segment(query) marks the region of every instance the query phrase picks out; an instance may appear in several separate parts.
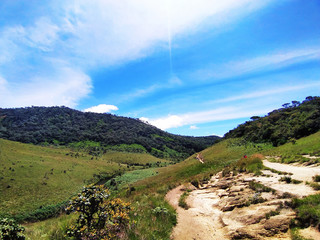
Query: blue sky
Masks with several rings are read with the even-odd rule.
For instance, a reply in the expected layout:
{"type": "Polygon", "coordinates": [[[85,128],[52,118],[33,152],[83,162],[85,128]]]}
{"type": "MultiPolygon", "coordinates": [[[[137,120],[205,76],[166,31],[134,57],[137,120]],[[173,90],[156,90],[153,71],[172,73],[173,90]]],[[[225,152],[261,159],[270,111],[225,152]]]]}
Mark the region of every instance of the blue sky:
{"type": "Polygon", "coordinates": [[[320,0],[223,0],[124,0],[120,1],[108,0],[41,1],[27,0],[1,0],[0,5],[0,107],[51,106],[66,106],[84,111],[109,112],[117,115],[138,118],[169,132],[184,135],[202,136],[215,134],[222,135],[255,115],[262,116],[288,102],[295,100],[302,101],[308,96],[320,96],[320,0]]]}

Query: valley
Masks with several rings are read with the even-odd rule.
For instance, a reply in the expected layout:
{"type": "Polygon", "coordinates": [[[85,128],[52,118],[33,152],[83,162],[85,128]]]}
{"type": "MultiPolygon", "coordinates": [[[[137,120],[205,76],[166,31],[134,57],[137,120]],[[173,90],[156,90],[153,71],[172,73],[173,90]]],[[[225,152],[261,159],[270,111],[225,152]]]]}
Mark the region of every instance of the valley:
{"type": "Polygon", "coordinates": [[[27,239],[73,239],[66,236],[72,224],[76,223],[77,213],[66,214],[65,210],[71,199],[76,198],[84,186],[102,186],[110,191],[109,198],[112,203],[117,197],[130,205],[129,221],[113,239],[275,239],[286,239],[303,240],[305,236],[310,239],[317,239],[318,227],[320,223],[320,165],[319,98],[315,97],[293,107],[275,110],[266,116],[244,123],[221,139],[214,136],[208,137],[186,137],[169,134],[138,120],[118,117],[111,115],[81,113],[67,108],[34,108],[1,110],[0,135],[0,219],[11,218],[25,228],[24,234],[27,239]],[[286,129],[281,141],[271,141],[286,129]]]}

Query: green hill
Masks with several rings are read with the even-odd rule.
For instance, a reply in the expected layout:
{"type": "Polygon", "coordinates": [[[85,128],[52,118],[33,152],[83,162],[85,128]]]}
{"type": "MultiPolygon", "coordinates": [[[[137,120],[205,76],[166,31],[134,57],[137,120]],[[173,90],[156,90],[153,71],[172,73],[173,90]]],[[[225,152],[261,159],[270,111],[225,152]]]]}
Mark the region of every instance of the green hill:
{"type": "Polygon", "coordinates": [[[148,124],[136,119],[121,117],[110,114],[103,114],[83,112],[64,107],[29,107],[31,108],[0,109],[0,138],[26,143],[41,144],[69,145],[73,147],[85,147],[94,155],[99,155],[111,149],[135,152],[147,152],[157,157],[181,160],[211,145],[220,138],[216,136],[202,137],[189,137],[170,134],[148,124]]]}
{"type": "MultiPolygon", "coordinates": [[[[196,155],[192,155],[187,159],[179,163],[165,167],[157,169],[158,174],[153,176],[142,176],[140,181],[133,183],[126,181],[126,184],[131,188],[122,187],[115,195],[133,203],[135,213],[131,218],[137,223],[129,231],[129,239],[169,239],[172,229],[176,223],[176,217],[175,212],[169,204],[163,199],[168,191],[177,186],[184,183],[192,183],[196,185],[208,181],[212,175],[234,164],[243,157],[244,154],[250,156],[257,153],[274,156],[282,156],[285,158],[295,158],[299,161],[299,156],[306,154],[319,154],[320,144],[320,131],[309,136],[301,138],[294,143],[290,142],[278,147],[274,147],[271,143],[255,143],[247,141],[242,138],[234,138],[226,139],[206,149],[201,152],[205,162],[203,165],[196,159],[196,155]],[[128,189],[134,189],[134,191],[128,191],[128,189]]],[[[56,236],[57,232],[63,233],[64,224],[70,224],[71,218],[63,215],[58,218],[51,219],[41,222],[28,225],[28,233],[31,239],[36,239],[46,233],[48,237],[43,239],[50,239],[50,236],[56,236]]]]}
{"type": "Polygon", "coordinates": [[[138,169],[150,169],[150,167],[166,165],[168,161],[154,157],[146,153],[132,153],[110,152],[98,158],[94,158],[85,152],[74,152],[67,148],[63,147],[43,147],[0,139],[0,216],[13,216],[17,219],[24,220],[37,220],[46,218],[56,213],[63,204],[63,202],[68,201],[72,195],[76,194],[84,185],[91,183],[104,182],[111,178],[122,174],[126,171],[138,169]]]}
{"type": "Polygon", "coordinates": [[[307,97],[306,100],[301,103],[297,101],[292,101],[291,105],[290,103],[283,104],[283,108],[278,109],[271,112],[265,117],[252,116],[252,120],[240,125],[234,129],[225,134],[225,138],[235,138],[242,137],[248,141],[257,142],[270,142],[275,146],[283,144],[289,141],[289,140],[294,141],[299,138],[307,136],[320,130],[320,97],[307,97]]]}
{"type": "MultiPolygon", "coordinates": [[[[9,214],[19,219],[19,214],[31,218],[41,216],[55,208],[62,206],[63,202],[78,191],[83,184],[108,180],[106,185],[112,189],[112,194],[132,203],[134,211],[131,217],[135,224],[128,230],[128,239],[170,239],[170,233],[176,222],[175,210],[164,200],[165,194],[174,187],[184,183],[190,183],[197,186],[209,180],[211,176],[221,170],[230,171],[244,155],[251,156],[258,153],[262,156],[279,156],[282,162],[305,161],[302,155],[307,154],[319,156],[320,142],[319,119],[320,97],[309,97],[302,104],[295,101],[290,104],[284,104],[283,108],[273,111],[263,118],[256,117],[228,133],[224,139],[201,151],[204,161],[204,165],[198,161],[195,154],[176,164],[167,166],[168,161],[151,156],[146,153],[162,153],[161,157],[165,156],[175,156],[170,151],[182,153],[182,149],[188,145],[179,145],[180,151],[173,146],[175,142],[193,139],[166,133],[134,119],[122,118],[107,114],[92,115],[65,108],[31,108],[26,110],[73,113],[81,119],[67,125],[71,128],[76,125],[80,129],[75,138],[69,135],[64,124],[66,115],[55,115],[54,119],[61,118],[61,122],[45,123],[39,127],[38,123],[33,126],[31,122],[49,121],[46,113],[42,120],[20,116],[15,109],[2,109],[1,134],[7,138],[18,137],[9,135],[10,130],[19,132],[18,126],[25,129],[20,134],[28,133],[32,136],[40,135],[32,133],[38,129],[50,129],[53,125],[58,134],[52,130],[51,140],[44,138],[51,131],[45,131],[40,140],[32,143],[41,144],[46,142],[57,146],[45,147],[19,143],[0,139],[0,172],[2,177],[0,181],[0,215],[9,214]],[[102,129],[119,129],[119,142],[103,142],[113,135],[103,134],[99,139],[97,130],[92,132],[92,138],[87,138],[86,131],[79,126],[86,126],[90,129],[98,128],[100,119],[111,124],[102,129]],[[132,123],[147,129],[137,141],[123,141],[125,134],[120,132],[124,129],[128,131],[129,139],[134,139],[132,123]],[[71,139],[67,141],[59,137],[59,129],[71,139]],[[108,117],[118,121],[106,121],[108,117]],[[28,118],[27,125],[22,123],[28,118]],[[127,152],[115,152],[114,150],[123,151],[127,152]],[[134,170],[125,173],[126,170],[134,170]],[[153,167],[164,166],[160,168],[153,167]]],[[[73,220],[71,216],[61,215],[61,216],[36,223],[27,225],[27,236],[31,239],[64,239],[64,230],[73,220]]]]}

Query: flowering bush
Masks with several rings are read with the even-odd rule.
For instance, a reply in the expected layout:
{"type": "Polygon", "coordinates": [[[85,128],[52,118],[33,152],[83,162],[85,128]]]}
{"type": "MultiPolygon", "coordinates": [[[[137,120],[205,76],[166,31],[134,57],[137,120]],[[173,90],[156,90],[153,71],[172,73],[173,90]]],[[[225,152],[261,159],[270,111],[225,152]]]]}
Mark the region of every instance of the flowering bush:
{"type": "Polygon", "coordinates": [[[76,237],[76,239],[91,239],[89,240],[98,239],[114,239],[120,236],[129,222],[129,213],[131,209],[130,204],[122,201],[121,199],[110,199],[110,192],[102,185],[98,186],[90,185],[83,188],[81,192],[70,201],[69,205],[66,209],[67,214],[78,211],[79,215],[75,225],[70,227],[67,232],[67,235],[71,237],[76,237]]]}
{"type": "Polygon", "coordinates": [[[21,225],[16,224],[14,220],[6,218],[4,218],[0,220],[0,239],[5,240],[23,240],[25,239],[25,235],[24,237],[23,233],[25,231],[24,227],[20,226],[21,225]]]}

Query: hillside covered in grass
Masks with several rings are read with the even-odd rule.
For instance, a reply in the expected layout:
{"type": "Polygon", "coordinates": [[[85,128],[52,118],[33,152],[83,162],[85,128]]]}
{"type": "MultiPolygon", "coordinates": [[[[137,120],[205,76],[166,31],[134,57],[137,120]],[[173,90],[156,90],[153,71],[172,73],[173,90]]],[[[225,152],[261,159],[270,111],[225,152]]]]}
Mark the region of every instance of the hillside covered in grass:
{"type": "Polygon", "coordinates": [[[121,117],[110,114],[103,114],[83,112],[64,107],[30,107],[28,108],[0,109],[0,138],[26,143],[41,144],[70,145],[74,147],[87,148],[94,155],[100,154],[111,149],[133,152],[147,152],[157,157],[182,160],[194,153],[202,150],[210,146],[219,138],[218,136],[200,137],[194,137],[180,136],[168,133],[148,124],[136,119],[121,117]]]}
{"type": "MultiPolygon", "coordinates": [[[[269,155],[279,162],[286,163],[298,162],[306,164],[311,164],[319,162],[319,158],[309,159],[303,155],[319,156],[320,145],[320,132],[311,129],[312,134],[305,132],[306,136],[290,135],[291,131],[296,126],[294,121],[303,121],[302,128],[311,125],[316,127],[319,122],[319,97],[305,99],[303,103],[292,105],[284,105],[283,109],[275,110],[264,118],[254,118],[228,134],[240,133],[238,138],[227,134],[226,138],[205,149],[200,152],[204,163],[199,162],[195,153],[182,161],[173,165],[167,160],[157,158],[148,154],[148,149],[138,142],[122,143],[114,145],[93,141],[93,139],[70,142],[63,142],[52,141],[50,146],[38,146],[31,144],[26,144],[0,139],[0,173],[2,177],[0,181],[0,216],[13,216],[18,220],[41,220],[54,215],[56,209],[61,209],[66,201],[80,190],[82,186],[91,183],[103,184],[111,190],[112,197],[118,197],[132,204],[133,210],[129,218],[135,223],[128,228],[124,239],[169,239],[173,228],[177,222],[176,212],[165,199],[166,193],[181,184],[191,184],[196,187],[202,186],[208,182],[212,176],[220,171],[224,174],[248,172],[259,175],[263,169],[262,160],[269,155]],[[285,138],[280,146],[269,138],[261,140],[255,139],[250,139],[251,134],[256,134],[263,125],[275,118],[279,117],[268,130],[274,133],[281,130],[285,138]],[[253,132],[240,134],[242,128],[253,132]]],[[[39,222],[26,224],[27,229],[26,234],[29,239],[66,239],[65,234],[66,229],[75,221],[75,215],[66,216],[63,212],[59,216],[39,222]]],[[[305,220],[298,214],[305,206],[309,209],[313,202],[309,203],[307,198],[306,202],[295,202],[292,208],[297,212],[297,226],[301,227],[298,223],[305,220]]],[[[151,132],[151,138],[158,140],[164,144],[171,142],[174,136],[151,132]]],[[[315,216],[318,220],[319,206],[312,206],[312,211],[316,212],[315,216]]],[[[139,120],[130,119],[138,122],[142,124],[139,120]]],[[[111,115],[105,114],[109,117],[116,117],[111,115]]],[[[149,126],[152,130],[156,128],[149,126]]]]}
{"type": "Polygon", "coordinates": [[[6,216],[13,217],[18,220],[29,221],[41,220],[56,214],[65,203],[85,185],[92,183],[103,183],[112,178],[123,174],[128,171],[139,170],[147,176],[156,174],[152,167],[158,167],[168,164],[167,160],[157,158],[147,153],[135,153],[113,152],[94,158],[85,152],[74,152],[68,148],[62,147],[43,147],[0,139],[0,216],[6,216]]]}
{"type": "Polygon", "coordinates": [[[307,136],[320,130],[320,97],[308,97],[301,103],[297,101],[292,101],[292,103],[287,103],[283,104],[283,108],[278,109],[271,112],[266,116],[264,117],[253,116],[251,121],[246,122],[243,124],[225,134],[225,138],[235,138],[242,137],[246,140],[258,143],[266,142],[270,142],[275,146],[283,144],[289,141],[289,140],[294,141],[299,138],[307,136]]]}
{"type": "MultiPolygon", "coordinates": [[[[196,159],[196,155],[192,155],[186,160],[176,164],[156,169],[148,169],[129,172],[111,179],[107,182],[107,186],[111,189],[114,195],[132,203],[134,210],[130,218],[135,221],[135,225],[128,230],[128,235],[126,239],[170,239],[171,232],[176,223],[176,215],[174,210],[167,202],[164,198],[167,192],[181,184],[191,183],[196,186],[200,186],[208,181],[213,175],[222,170],[226,171],[235,168],[239,171],[256,171],[255,162],[252,162],[254,166],[249,165],[241,166],[245,153],[249,160],[259,152],[259,156],[280,156],[285,159],[290,158],[300,161],[299,156],[306,154],[315,155],[319,149],[320,137],[320,131],[307,137],[303,137],[294,143],[290,142],[279,147],[275,147],[270,143],[254,143],[246,141],[242,138],[230,139],[226,139],[200,152],[205,160],[203,165],[196,159]]],[[[61,237],[66,226],[72,222],[72,216],[61,215],[60,217],[32,224],[27,226],[27,235],[32,239],[36,239],[47,233],[47,239],[54,237],[61,237]]],[[[318,209],[314,205],[312,209],[318,209]]]]}

